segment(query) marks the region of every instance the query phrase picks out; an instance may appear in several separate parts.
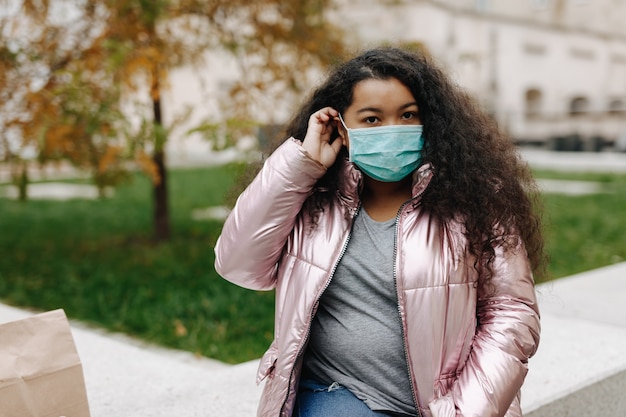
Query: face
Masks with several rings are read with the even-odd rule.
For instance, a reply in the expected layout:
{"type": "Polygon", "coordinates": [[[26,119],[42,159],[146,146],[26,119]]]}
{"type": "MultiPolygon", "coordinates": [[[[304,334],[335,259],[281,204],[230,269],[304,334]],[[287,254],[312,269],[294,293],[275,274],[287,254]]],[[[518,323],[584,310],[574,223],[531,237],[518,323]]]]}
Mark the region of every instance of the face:
{"type": "MultiPolygon", "coordinates": [[[[353,100],[351,104],[342,115],[347,128],[363,128],[392,125],[420,125],[419,109],[415,99],[409,89],[396,78],[388,79],[368,79],[361,81],[355,85],[353,93],[353,100]]],[[[345,147],[349,147],[347,132],[342,127],[338,130],[345,147]]]]}

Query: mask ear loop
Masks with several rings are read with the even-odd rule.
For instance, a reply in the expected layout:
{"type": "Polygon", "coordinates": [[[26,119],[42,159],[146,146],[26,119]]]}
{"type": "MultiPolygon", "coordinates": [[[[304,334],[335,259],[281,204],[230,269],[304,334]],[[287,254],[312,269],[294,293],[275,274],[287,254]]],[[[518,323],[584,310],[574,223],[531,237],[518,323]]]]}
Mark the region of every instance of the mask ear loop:
{"type": "MultiPolygon", "coordinates": [[[[346,131],[346,135],[348,136],[348,141],[350,138],[349,130],[350,132],[350,130],[346,125],[342,117],[341,113],[338,113],[340,121],[346,131]]],[[[349,159],[347,159],[351,162],[353,161],[352,154],[352,146],[348,146],[349,159]]]]}
{"type": "Polygon", "coordinates": [[[339,118],[343,126],[346,130],[347,131],[349,130],[344,121],[340,112],[339,114],[338,112],[339,118]]]}

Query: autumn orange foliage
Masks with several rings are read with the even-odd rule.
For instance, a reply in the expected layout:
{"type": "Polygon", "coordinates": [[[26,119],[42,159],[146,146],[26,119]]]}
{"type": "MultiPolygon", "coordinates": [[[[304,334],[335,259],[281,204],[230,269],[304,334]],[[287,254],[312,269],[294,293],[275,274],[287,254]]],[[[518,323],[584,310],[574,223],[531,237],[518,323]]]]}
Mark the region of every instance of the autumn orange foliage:
{"type": "Polygon", "coordinates": [[[19,150],[28,147],[36,150],[40,161],[66,159],[80,167],[89,167],[97,181],[110,181],[121,177],[107,173],[123,170],[123,160],[132,160],[152,178],[155,191],[155,226],[167,228],[167,178],[164,149],[170,127],[163,126],[161,110],[162,91],[169,87],[168,75],[173,68],[204,63],[207,50],[223,50],[249,58],[241,61],[241,70],[246,76],[232,86],[228,103],[230,129],[249,129],[256,124],[251,110],[259,99],[269,100],[308,88],[310,69],[324,67],[340,59],[344,53],[341,30],[327,20],[327,11],[333,7],[331,0],[80,0],[70,2],[53,2],[49,0],[22,0],[19,11],[0,20],[0,96],[3,108],[12,107],[0,120],[0,128],[4,131],[12,130],[22,143],[17,146],[4,138],[4,157],[19,157],[19,150]],[[139,114],[155,127],[143,130],[152,134],[151,140],[133,130],[122,108],[125,98],[145,91],[152,111],[139,114]]]}

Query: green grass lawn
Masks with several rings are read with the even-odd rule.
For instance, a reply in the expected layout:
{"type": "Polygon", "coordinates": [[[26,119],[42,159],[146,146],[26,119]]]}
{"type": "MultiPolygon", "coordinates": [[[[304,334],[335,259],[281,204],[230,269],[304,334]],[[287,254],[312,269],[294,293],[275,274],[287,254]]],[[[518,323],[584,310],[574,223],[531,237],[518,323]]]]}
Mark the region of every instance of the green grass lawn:
{"type": "Polygon", "coordinates": [[[593,181],[602,184],[603,193],[578,196],[571,196],[556,194],[545,194],[544,199],[546,218],[545,224],[547,243],[547,250],[550,256],[549,273],[556,278],[616,263],[626,261],[626,175],[545,172],[537,172],[536,177],[550,179],[563,179],[579,181],[593,181]]]}
{"type": "MultiPolygon", "coordinates": [[[[191,210],[221,204],[242,166],[231,165],[217,168],[172,171],[169,179],[173,237],[170,243],[156,245],[150,242],[151,226],[151,189],[148,181],[140,175],[117,190],[114,197],[98,201],[31,201],[24,203],[0,198],[0,299],[9,304],[41,310],[64,308],[68,316],[164,345],[187,350],[231,363],[259,358],[273,337],[273,292],[255,292],[239,288],[221,279],[213,269],[213,247],[221,228],[220,221],[195,221],[191,219],[191,210]]],[[[563,174],[540,172],[539,177],[598,181],[605,185],[607,192],[588,196],[546,195],[548,249],[551,257],[550,272],[554,278],[626,260],[626,175],[563,174]]]]}
{"type": "Polygon", "coordinates": [[[169,180],[173,235],[171,242],[157,245],[151,243],[151,189],[148,181],[140,176],[117,190],[114,198],[97,201],[75,200],[63,202],[32,200],[26,204],[0,198],[0,298],[9,304],[32,307],[43,310],[64,308],[69,317],[86,321],[148,340],[233,363],[258,357],[271,341],[273,333],[273,294],[244,290],[221,279],[215,272],[213,247],[222,226],[221,221],[193,221],[190,217],[192,209],[220,205],[236,174],[242,168],[234,165],[215,169],[173,171],[169,180]]]}

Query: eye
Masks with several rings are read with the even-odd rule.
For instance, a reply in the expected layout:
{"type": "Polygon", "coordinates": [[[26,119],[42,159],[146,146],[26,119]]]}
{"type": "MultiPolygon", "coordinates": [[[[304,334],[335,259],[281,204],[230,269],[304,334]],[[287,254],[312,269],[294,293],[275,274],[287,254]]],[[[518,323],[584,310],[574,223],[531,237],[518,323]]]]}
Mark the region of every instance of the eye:
{"type": "Polygon", "coordinates": [[[379,120],[377,116],[369,116],[363,119],[363,121],[367,124],[374,124],[378,122],[379,120]]]}
{"type": "Polygon", "coordinates": [[[408,111],[404,113],[401,115],[402,120],[411,120],[418,119],[418,116],[417,112],[413,111],[408,111]]]}

